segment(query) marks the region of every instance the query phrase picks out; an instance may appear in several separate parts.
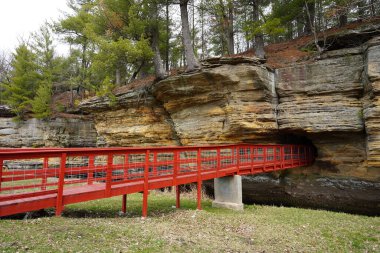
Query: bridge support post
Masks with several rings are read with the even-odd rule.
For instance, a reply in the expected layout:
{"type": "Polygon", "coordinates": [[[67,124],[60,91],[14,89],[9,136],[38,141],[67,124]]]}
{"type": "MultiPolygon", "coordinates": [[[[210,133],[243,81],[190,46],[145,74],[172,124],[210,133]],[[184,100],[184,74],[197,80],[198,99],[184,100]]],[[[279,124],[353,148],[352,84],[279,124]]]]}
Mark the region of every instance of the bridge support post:
{"type": "Polygon", "coordinates": [[[244,206],[242,202],[242,181],[241,176],[236,175],[230,176],[219,178],[214,178],[214,185],[215,199],[212,203],[212,206],[218,208],[224,208],[236,210],[243,210],[244,206]]]}
{"type": "Polygon", "coordinates": [[[176,187],[176,208],[180,208],[180,187],[178,184],[176,187]]]}
{"type": "Polygon", "coordinates": [[[127,194],[123,194],[122,197],[122,213],[125,214],[126,214],[127,208],[127,194]]]}

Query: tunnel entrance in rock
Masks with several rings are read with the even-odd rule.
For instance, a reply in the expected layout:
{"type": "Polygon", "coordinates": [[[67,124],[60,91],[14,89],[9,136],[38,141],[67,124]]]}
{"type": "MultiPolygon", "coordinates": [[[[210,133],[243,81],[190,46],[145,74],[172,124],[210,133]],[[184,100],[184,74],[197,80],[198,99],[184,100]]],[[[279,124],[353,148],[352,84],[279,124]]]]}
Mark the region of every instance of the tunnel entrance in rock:
{"type": "Polygon", "coordinates": [[[311,139],[304,135],[296,133],[281,133],[279,137],[279,143],[282,144],[292,144],[309,145],[313,147],[315,157],[319,156],[318,155],[318,151],[311,139]]]}

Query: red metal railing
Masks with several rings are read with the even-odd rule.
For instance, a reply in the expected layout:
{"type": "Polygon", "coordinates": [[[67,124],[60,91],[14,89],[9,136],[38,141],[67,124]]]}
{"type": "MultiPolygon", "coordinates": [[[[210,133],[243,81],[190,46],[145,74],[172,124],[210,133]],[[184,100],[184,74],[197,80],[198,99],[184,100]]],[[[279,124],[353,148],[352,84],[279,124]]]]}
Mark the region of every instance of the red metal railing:
{"type": "Polygon", "coordinates": [[[308,165],[313,162],[314,156],[312,148],[308,146],[298,145],[256,145],[242,144],[236,145],[185,147],[113,148],[68,148],[18,149],[0,149],[0,216],[52,207],[56,207],[56,214],[60,215],[65,205],[90,200],[115,196],[123,195],[123,211],[126,210],[126,194],[138,192],[143,192],[143,217],[147,216],[147,199],[149,190],[171,186],[177,186],[177,208],[180,204],[178,186],[182,184],[198,183],[198,209],[201,209],[201,187],[202,181],[230,175],[243,175],[274,171],[308,165]]]}

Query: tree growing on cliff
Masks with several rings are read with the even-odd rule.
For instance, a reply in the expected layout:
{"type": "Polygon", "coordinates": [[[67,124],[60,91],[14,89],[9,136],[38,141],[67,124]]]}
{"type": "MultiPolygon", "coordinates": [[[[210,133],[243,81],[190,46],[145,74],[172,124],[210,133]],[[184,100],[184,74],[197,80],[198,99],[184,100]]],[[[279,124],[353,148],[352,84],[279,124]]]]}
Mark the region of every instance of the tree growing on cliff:
{"type": "Polygon", "coordinates": [[[44,119],[50,117],[52,113],[51,107],[52,97],[52,87],[51,83],[44,81],[42,82],[41,82],[36,92],[35,96],[31,102],[32,109],[34,117],[38,118],[39,119],[44,119]]]}
{"type": "Polygon", "coordinates": [[[88,35],[89,25],[93,15],[91,11],[95,4],[95,1],[91,0],[69,0],[68,4],[74,13],[68,14],[62,19],[55,23],[55,30],[58,34],[63,35],[66,42],[70,44],[70,46],[76,49],[75,52],[78,52],[77,56],[78,66],[76,77],[77,82],[76,86],[78,94],[83,94],[84,90],[89,89],[89,82],[90,74],[89,69],[91,66],[92,55],[95,49],[93,44],[88,35]]]}
{"type": "Polygon", "coordinates": [[[45,23],[38,31],[32,34],[32,40],[31,47],[36,56],[36,62],[39,74],[40,74],[40,80],[38,81],[38,85],[35,96],[31,102],[31,109],[35,117],[41,119],[48,118],[52,112],[51,108],[52,96],[52,90],[53,82],[57,80],[59,75],[59,72],[62,71],[59,59],[55,57],[55,49],[53,44],[52,35],[51,29],[49,24],[45,23]]]}
{"type": "Polygon", "coordinates": [[[13,56],[14,58],[11,64],[12,67],[11,76],[9,84],[3,84],[4,92],[4,99],[7,105],[9,105],[14,113],[16,114],[18,119],[22,119],[27,111],[30,110],[31,102],[35,95],[38,84],[41,79],[41,77],[38,71],[38,66],[36,63],[36,56],[28,47],[26,43],[22,43],[17,47],[13,56]]]}

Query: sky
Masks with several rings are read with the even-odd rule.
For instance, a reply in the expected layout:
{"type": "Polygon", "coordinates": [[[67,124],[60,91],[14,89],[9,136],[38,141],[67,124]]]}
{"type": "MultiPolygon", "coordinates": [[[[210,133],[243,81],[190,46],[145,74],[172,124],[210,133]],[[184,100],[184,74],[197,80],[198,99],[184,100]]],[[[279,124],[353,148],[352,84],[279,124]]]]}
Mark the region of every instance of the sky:
{"type": "MultiPolygon", "coordinates": [[[[66,4],[66,0],[0,0],[0,52],[11,52],[18,46],[20,38],[27,39],[30,33],[38,30],[41,25],[46,21],[56,20],[60,17],[64,16],[63,12],[68,12],[68,8],[66,4]]],[[[61,43],[56,43],[58,54],[65,54],[67,51],[67,47],[61,43]]]]}

